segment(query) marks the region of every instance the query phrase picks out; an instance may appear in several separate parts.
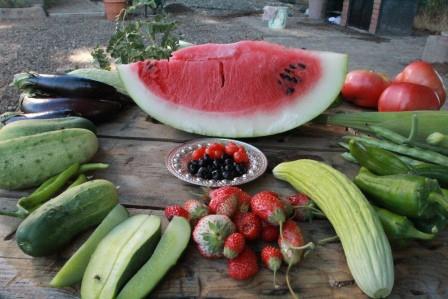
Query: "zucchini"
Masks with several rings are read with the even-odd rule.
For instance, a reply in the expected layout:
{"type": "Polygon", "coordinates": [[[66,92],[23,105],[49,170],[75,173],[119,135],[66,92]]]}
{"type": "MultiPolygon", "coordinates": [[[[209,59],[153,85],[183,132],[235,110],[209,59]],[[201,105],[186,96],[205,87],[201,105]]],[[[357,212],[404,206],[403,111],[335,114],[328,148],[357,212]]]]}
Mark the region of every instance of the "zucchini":
{"type": "Polygon", "coordinates": [[[174,266],[186,248],[189,242],[191,234],[191,228],[189,223],[185,218],[175,216],[170,222],[154,252],[149,260],[130,280],[124,287],[117,297],[117,299],[133,299],[146,298],[171,267],[174,266]]]}
{"type": "Polygon", "coordinates": [[[81,287],[81,298],[86,299],[114,299],[117,293],[128,280],[150,257],[160,238],[161,230],[161,219],[157,216],[141,215],[132,216],[114,228],[99,244],[91,258],[83,277],[81,287]]]}
{"type": "Polygon", "coordinates": [[[66,118],[44,119],[36,119],[22,120],[18,121],[8,124],[0,129],[0,141],[19,137],[28,136],[40,133],[70,128],[81,128],[89,130],[96,134],[96,128],[94,124],[90,121],[84,118],[78,117],[64,117],[66,118]]]}
{"type": "Polygon", "coordinates": [[[98,140],[94,133],[86,129],[72,128],[43,133],[1,141],[0,142],[0,188],[7,189],[22,189],[32,187],[39,185],[49,178],[60,173],[75,163],[83,163],[91,159],[98,149],[98,140]]]}
{"type": "Polygon", "coordinates": [[[19,226],[16,233],[16,239],[18,245],[24,253],[33,256],[46,256],[57,252],[70,242],[73,238],[81,232],[100,223],[118,202],[118,196],[116,188],[111,182],[104,180],[93,180],[69,189],[42,205],[29,215],[19,226]]]}
{"type": "Polygon", "coordinates": [[[353,277],[360,289],[370,297],[375,298],[384,298],[390,294],[394,284],[394,272],[391,248],[380,221],[373,208],[362,193],[346,176],[335,169],[321,162],[305,159],[279,164],[273,169],[274,177],[289,182],[294,188],[310,197],[324,213],[333,226],[342,244],[347,260],[348,265],[353,277]]]}
{"type": "Polygon", "coordinates": [[[59,271],[50,283],[50,286],[60,288],[70,286],[79,282],[81,282],[82,278],[91,256],[95,250],[100,241],[115,227],[126,219],[127,219],[129,215],[127,209],[118,204],[109,213],[106,217],[90,236],[83,244],[64,265],[59,271]]]}

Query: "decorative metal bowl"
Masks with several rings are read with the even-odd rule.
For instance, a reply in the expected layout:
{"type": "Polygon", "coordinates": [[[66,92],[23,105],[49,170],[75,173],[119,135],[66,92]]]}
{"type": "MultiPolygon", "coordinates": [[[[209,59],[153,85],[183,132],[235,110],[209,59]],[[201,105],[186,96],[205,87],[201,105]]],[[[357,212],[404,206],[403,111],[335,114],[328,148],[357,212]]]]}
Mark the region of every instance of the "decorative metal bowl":
{"type": "Polygon", "coordinates": [[[235,140],[220,138],[206,138],[204,139],[196,139],[178,146],[169,152],[165,161],[166,166],[171,173],[178,178],[186,182],[197,185],[211,187],[218,187],[230,185],[241,185],[254,180],[262,175],[266,171],[268,163],[266,156],[257,148],[249,144],[235,140]],[[249,162],[246,174],[235,178],[231,180],[224,179],[220,180],[210,179],[204,179],[193,175],[188,172],[188,164],[192,158],[192,153],[196,148],[205,147],[213,143],[220,143],[225,144],[231,142],[244,147],[249,158],[249,162]]]}

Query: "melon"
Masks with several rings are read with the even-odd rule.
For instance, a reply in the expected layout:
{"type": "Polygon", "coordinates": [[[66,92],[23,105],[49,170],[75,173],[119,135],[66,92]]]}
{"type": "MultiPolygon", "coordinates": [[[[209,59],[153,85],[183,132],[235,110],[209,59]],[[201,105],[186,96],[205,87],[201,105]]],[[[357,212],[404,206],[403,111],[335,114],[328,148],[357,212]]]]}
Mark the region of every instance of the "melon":
{"type": "Polygon", "coordinates": [[[230,44],[206,44],[193,46],[173,52],[169,60],[149,60],[118,66],[118,71],[128,93],[140,108],[157,120],[180,130],[203,135],[226,137],[253,137],[270,135],[286,131],[306,123],[326,110],[337,97],[342,87],[347,69],[347,55],[328,52],[320,52],[289,48],[262,41],[242,41],[230,44]]]}

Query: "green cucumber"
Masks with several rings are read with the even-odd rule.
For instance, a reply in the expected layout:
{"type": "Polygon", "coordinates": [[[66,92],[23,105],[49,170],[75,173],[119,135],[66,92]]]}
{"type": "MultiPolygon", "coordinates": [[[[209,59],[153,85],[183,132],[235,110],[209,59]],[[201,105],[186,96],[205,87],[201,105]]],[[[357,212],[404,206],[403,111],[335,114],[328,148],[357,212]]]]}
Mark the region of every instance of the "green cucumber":
{"type": "Polygon", "coordinates": [[[70,128],[83,128],[91,131],[96,134],[96,128],[94,124],[90,121],[84,118],[78,117],[64,117],[66,118],[44,119],[34,119],[22,120],[18,121],[8,124],[0,129],[0,141],[19,137],[28,136],[41,133],[57,130],[65,129],[70,128]]]}
{"type": "Polygon", "coordinates": [[[96,135],[89,130],[76,128],[48,132],[1,141],[0,142],[0,188],[5,189],[22,189],[37,186],[49,178],[60,173],[75,163],[82,163],[86,162],[92,158],[98,149],[98,141],[96,135]]]}
{"type": "Polygon", "coordinates": [[[79,282],[81,282],[82,278],[91,256],[95,250],[100,241],[115,227],[126,219],[127,219],[129,215],[125,207],[118,204],[114,209],[112,209],[106,217],[90,236],[83,244],[64,265],[59,271],[50,283],[50,286],[60,288],[70,286],[79,282]]]}
{"type": "Polygon", "coordinates": [[[160,238],[161,230],[161,220],[159,216],[137,215],[129,218],[114,228],[99,244],[91,258],[83,277],[81,287],[81,298],[86,299],[110,299],[115,298],[116,294],[127,281],[150,257],[160,238]]]}
{"type": "Polygon", "coordinates": [[[58,196],[50,200],[31,213],[19,226],[16,233],[16,239],[18,245],[24,253],[33,256],[45,256],[58,252],[72,240],[77,235],[81,232],[100,223],[107,215],[118,203],[118,196],[116,188],[111,182],[104,180],[93,180],[69,189],[58,196]]]}
{"type": "Polygon", "coordinates": [[[117,297],[117,299],[137,299],[147,297],[157,284],[173,265],[174,266],[186,248],[189,242],[191,234],[191,228],[189,223],[184,217],[174,217],[169,224],[154,252],[149,260],[130,280],[121,291],[117,297]]]}

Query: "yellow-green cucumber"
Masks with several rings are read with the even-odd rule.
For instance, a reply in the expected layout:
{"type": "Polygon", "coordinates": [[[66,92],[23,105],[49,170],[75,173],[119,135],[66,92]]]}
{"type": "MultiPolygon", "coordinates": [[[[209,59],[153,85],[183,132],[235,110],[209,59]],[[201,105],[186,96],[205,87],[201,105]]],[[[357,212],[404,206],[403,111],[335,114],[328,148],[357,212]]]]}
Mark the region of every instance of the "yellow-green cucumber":
{"type": "Polygon", "coordinates": [[[116,297],[117,293],[133,274],[146,262],[153,252],[160,238],[161,230],[161,221],[160,217],[152,215],[136,215],[129,218],[114,228],[98,245],[90,260],[83,277],[81,287],[81,298],[86,299],[111,299],[116,297]]]}
{"type": "Polygon", "coordinates": [[[348,265],[353,277],[360,289],[370,297],[375,298],[384,298],[390,294],[394,283],[394,269],[391,248],[380,221],[373,208],[359,189],[342,173],[324,163],[312,160],[305,159],[278,164],[273,170],[274,176],[291,184],[294,188],[310,197],[324,213],[333,226],[342,244],[347,260],[348,265]]]}
{"type": "Polygon", "coordinates": [[[98,150],[98,141],[96,135],[89,130],[77,128],[72,128],[43,133],[1,141],[0,142],[0,188],[5,189],[23,189],[39,185],[49,178],[60,173],[75,163],[83,163],[89,161],[98,150]]]}
{"type": "Polygon", "coordinates": [[[79,282],[81,282],[82,278],[91,256],[99,243],[112,229],[129,217],[128,210],[119,204],[114,207],[95,230],[77,251],[70,258],[59,271],[50,283],[50,286],[60,288],[70,286],[79,282]]]}
{"type": "Polygon", "coordinates": [[[185,218],[175,216],[170,222],[154,252],[150,259],[146,263],[130,280],[124,287],[118,295],[116,299],[135,299],[146,298],[171,267],[175,265],[187,246],[189,242],[191,234],[191,228],[189,223],[185,218]]]}
{"type": "Polygon", "coordinates": [[[0,129],[0,141],[20,137],[28,136],[41,133],[57,130],[72,128],[83,128],[91,131],[96,134],[96,128],[94,124],[90,121],[84,118],[80,117],[63,117],[65,118],[45,119],[29,119],[21,120],[10,123],[6,125],[0,129]]]}
{"type": "Polygon", "coordinates": [[[99,179],[87,182],[69,189],[44,204],[31,213],[19,226],[16,233],[16,237],[17,243],[21,250],[27,254],[33,256],[45,256],[58,252],[62,249],[79,233],[99,224],[118,203],[118,196],[116,188],[111,182],[99,179]]]}

